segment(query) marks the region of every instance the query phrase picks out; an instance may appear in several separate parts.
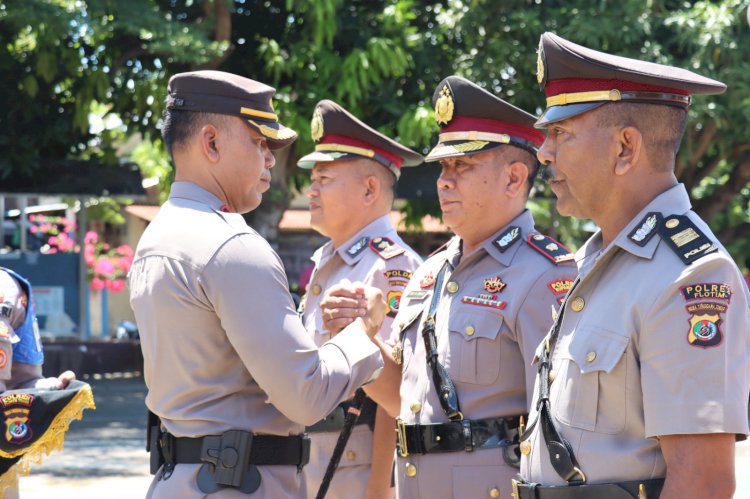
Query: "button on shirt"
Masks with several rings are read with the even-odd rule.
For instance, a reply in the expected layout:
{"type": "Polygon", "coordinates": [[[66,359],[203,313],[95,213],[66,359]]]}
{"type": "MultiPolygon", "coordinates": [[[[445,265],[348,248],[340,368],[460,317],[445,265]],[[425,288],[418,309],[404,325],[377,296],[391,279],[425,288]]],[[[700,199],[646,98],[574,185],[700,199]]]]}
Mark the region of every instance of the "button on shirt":
{"type": "MultiPolygon", "coordinates": [[[[193,183],[175,182],[169,198],[144,233],[138,245],[129,278],[131,303],[139,328],[144,359],[144,375],[148,390],[146,403],[172,435],[192,437],[218,434],[231,429],[278,435],[300,434],[305,426],[322,418],[354,389],[370,379],[382,365],[380,353],[364,332],[352,326],[318,349],[302,325],[291,298],[282,262],[266,241],[245,223],[241,215],[221,212],[222,201],[193,183]]],[[[294,466],[260,466],[262,482],[258,497],[303,497],[305,492],[294,466]]],[[[194,484],[194,477],[178,471],[191,469],[194,465],[178,465],[172,478],[157,483],[153,497],[204,497],[194,484]],[[193,480],[187,489],[176,488],[181,479],[193,480]]]]}
{"type": "MultiPolygon", "coordinates": [[[[604,249],[600,232],[594,235],[577,254],[581,278],[566,300],[559,336],[552,357],[552,368],[556,374],[550,388],[551,414],[561,436],[571,443],[576,458],[589,483],[665,477],[665,464],[657,435],[719,433],[747,434],[747,396],[750,389],[750,360],[748,291],[736,266],[705,223],[692,211],[685,187],[679,184],[657,197],[604,249]],[[642,246],[630,238],[652,211],[664,216],[685,214],[720,249],[686,265],[657,233],[642,246]]],[[[552,467],[539,424],[529,437],[531,453],[522,457],[521,474],[526,480],[545,485],[565,484],[552,467]]],[[[645,224],[637,239],[644,241],[649,227],[645,224]]]]}
{"type": "MultiPolygon", "coordinates": [[[[441,292],[436,318],[436,336],[439,362],[447,369],[456,387],[462,413],[468,420],[525,414],[528,410],[527,389],[530,396],[536,371],[531,365],[534,351],[552,323],[552,309],[556,308],[575,276],[575,268],[570,261],[556,265],[525,241],[528,236],[535,233],[532,215],[527,209],[503,229],[484,242],[478,250],[469,255],[461,256],[461,239],[455,236],[444,251],[428,259],[415,273],[403,296],[400,310],[394,324],[391,342],[396,343],[404,330],[400,418],[407,424],[444,423],[447,418],[440,404],[426,360],[421,326],[423,310],[429,306],[433,292],[441,292]],[[435,277],[446,260],[448,264],[443,290],[435,290],[435,277]]],[[[397,460],[396,473],[398,496],[402,498],[431,497],[487,497],[488,491],[499,487],[503,497],[510,495],[510,480],[518,471],[504,463],[500,449],[479,449],[472,452],[454,452],[441,454],[411,455],[397,460]],[[419,473],[409,474],[409,466],[415,467],[419,473]]]]}

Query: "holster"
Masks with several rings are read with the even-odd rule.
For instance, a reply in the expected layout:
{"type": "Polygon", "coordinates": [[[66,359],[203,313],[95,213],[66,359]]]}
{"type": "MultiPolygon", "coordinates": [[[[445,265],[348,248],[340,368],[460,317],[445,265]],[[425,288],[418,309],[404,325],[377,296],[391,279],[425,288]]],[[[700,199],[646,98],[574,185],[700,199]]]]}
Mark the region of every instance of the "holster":
{"type": "Polygon", "coordinates": [[[163,455],[159,441],[162,435],[161,424],[160,418],[155,414],[149,410],[147,420],[147,428],[146,451],[150,453],[150,474],[155,475],[160,467],[165,463],[164,455],[163,455]]]}

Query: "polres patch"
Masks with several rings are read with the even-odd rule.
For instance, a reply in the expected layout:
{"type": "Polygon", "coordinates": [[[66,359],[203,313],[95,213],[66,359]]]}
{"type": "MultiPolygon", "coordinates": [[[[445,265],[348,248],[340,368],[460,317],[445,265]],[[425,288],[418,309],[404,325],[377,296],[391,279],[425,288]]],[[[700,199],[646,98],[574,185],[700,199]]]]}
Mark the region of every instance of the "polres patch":
{"type": "Polygon", "coordinates": [[[704,347],[711,347],[720,344],[722,339],[722,333],[719,326],[722,320],[718,313],[705,313],[701,314],[692,314],[689,320],[688,342],[693,346],[704,347]]]}
{"type": "Polygon", "coordinates": [[[728,303],[730,302],[732,293],[731,288],[727,283],[695,283],[680,288],[684,298],[686,301],[710,299],[714,299],[724,301],[728,303]]]}

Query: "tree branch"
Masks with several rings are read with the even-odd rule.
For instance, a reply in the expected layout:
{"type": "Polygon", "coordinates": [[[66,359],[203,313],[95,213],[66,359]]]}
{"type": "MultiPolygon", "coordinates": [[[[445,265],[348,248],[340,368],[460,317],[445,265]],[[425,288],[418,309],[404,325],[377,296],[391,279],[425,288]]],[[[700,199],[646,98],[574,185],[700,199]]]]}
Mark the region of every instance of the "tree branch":
{"type": "Polygon", "coordinates": [[[726,184],[719,186],[711,195],[695,201],[694,206],[695,211],[706,221],[710,221],[715,215],[726,207],[731,201],[750,181],[750,157],[743,155],[739,160],[736,167],[731,171],[729,179],[726,184]]]}
{"type": "Polygon", "coordinates": [[[697,144],[691,151],[690,157],[681,174],[681,179],[689,189],[696,185],[708,174],[704,172],[705,168],[698,168],[698,164],[705,155],[708,148],[713,141],[717,132],[717,126],[715,121],[709,121],[699,133],[692,135],[688,144],[692,144],[696,142],[696,135],[697,135],[697,144]]]}
{"type": "MultiPolygon", "coordinates": [[[[232,23],[231,12],[228,6],[228,0],[204,0],[203,5],[203,11],[207,18],[213,20],[214,24],[213,40],[219,42],[226,41],[231,42],[232,23]],[[213,9],[210,8],[213,3],[213,9]]],[[[229,48],[221,55],[197,67],[197,69],[216,69],[230,56],[233,51],[234,47],[230,44],[229,48]]]]}

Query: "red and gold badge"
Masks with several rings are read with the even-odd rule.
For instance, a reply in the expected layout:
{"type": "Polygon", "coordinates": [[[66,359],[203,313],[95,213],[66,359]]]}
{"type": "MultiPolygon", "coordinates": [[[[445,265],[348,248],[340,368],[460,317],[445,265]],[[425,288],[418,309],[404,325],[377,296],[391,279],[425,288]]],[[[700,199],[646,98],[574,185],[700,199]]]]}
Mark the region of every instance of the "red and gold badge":
{"type": "Polygon", "coordinates": [[[484,288],[487,292],[492,293],[497,293],[501,291],[506,287],[506,283],[503,282],[499,276],[495,276],[484,280],[484,288]]]}
{"type": "Polygon", "coordinates": [[[423,289],[428,289],[434,286],[435,282],[435,278],[433,274],[430,272],[421,278],[420,283],[420,287],[423,289]]]}

